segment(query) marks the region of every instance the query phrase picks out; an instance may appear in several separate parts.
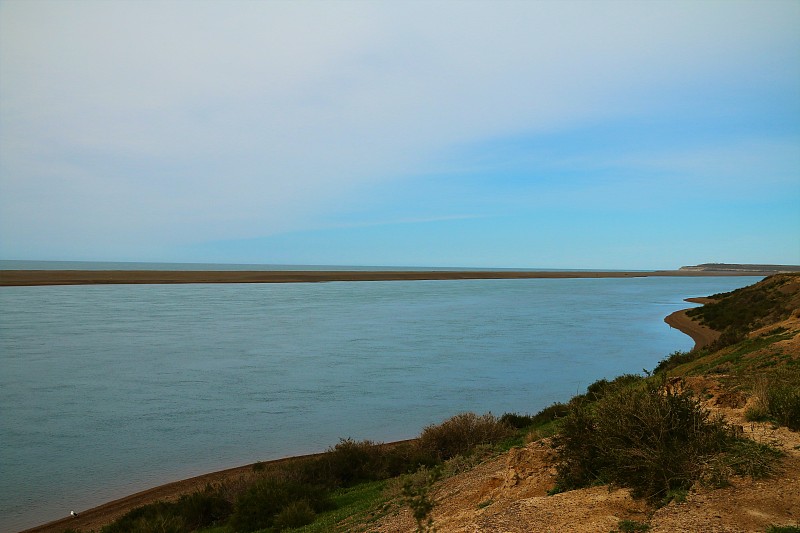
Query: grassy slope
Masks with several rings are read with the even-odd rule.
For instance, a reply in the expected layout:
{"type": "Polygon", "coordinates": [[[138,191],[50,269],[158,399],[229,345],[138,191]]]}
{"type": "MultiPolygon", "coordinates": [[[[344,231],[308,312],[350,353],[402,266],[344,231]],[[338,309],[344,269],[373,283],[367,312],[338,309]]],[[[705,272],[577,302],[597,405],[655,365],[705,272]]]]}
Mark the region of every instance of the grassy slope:
{"type": "Polygon", "coordinates": [[[696,376],[701,375],[722,376],[740,381],[772,369],[785,367],[798,369],[797,338],[800,331],[800,274],[783,274],[770,277],[754,285],[728,293],[712,296],[717,301],[691,310],[690,317],[723,333],[720,341],[695,353],[687,354],[674,354],[672,363],[666,359],[663,366],[672,376],[696,376]]]}

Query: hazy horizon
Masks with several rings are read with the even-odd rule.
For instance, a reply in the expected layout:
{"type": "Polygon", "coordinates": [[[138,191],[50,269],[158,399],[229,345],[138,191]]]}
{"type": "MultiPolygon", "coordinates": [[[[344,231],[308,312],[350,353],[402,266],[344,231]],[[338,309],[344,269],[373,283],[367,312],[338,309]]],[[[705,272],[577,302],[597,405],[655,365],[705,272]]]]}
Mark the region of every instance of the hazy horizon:
{"type": "Polygon", "coordinates": [[[3,259],[302,265],[378,265],[476,268],[650,270],[713,262],[797,265],[800,261],[800,5],[794,1],[561,1],[513,2],[204,1],[0,0],[0,255],[3,259]]]}

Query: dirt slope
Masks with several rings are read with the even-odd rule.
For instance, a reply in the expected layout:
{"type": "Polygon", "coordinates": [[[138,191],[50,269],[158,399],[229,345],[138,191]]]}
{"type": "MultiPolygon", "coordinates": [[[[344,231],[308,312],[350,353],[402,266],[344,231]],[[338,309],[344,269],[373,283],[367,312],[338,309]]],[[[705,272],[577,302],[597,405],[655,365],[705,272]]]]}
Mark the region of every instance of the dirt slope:
{"type": "MultiPolygon", "coordinates": [[[[743,417],[744,402],[737,408],[719,406],[729,403],[729,395],[714,380],[704,380],[700,385],[713,396],[705,402],[709,410],[723,412],[733,424],[741,425],[745,436],[777,445],[786,454],[778,474],[768,479],[755,481],[748,478],[734,478],[730,487],[719,489],[698,488],[690,492],[684,503],[672,503],[654,512],[641,501],[632,499],[627,490],[600,486],[547,496],[547,490],[553,487],[555,479],[551,449],[547,440],[532,443],[486,462],[471,470],[440,482],[434,494],[437,505],[433,513],[436,530],[441,533],[458,532],[608,532],[616,529],[620,520],[632,520],[649,523],[652,533],[693,532],[764,532],[769,525],[800,525],[800,434],[784,428],[773,428],[771,424],[746,422],[743,417]]],[[[416,527],[408,509],[398,508],[370,530],[383,533],[412,532],[416,527]]]]}

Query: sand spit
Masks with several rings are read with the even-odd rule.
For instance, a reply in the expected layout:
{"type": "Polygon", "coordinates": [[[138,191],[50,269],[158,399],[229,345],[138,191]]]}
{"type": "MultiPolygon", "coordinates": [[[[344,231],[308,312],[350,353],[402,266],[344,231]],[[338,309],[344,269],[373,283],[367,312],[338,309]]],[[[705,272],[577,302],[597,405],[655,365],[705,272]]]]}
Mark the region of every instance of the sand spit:
{"type": "Polygon", "coordinates": [[[154,271],[132,270],[0,270],[0,286],[83,285],[108,284],[174,284],[197,283],[291,283],[345,281],[394,281],[449,280],[564,278],[629,278],[661,276],[695,277],[700,276],[761,276],[766,274],[762,272],[726,272],[666,270],[662,271],[495,271],[154,271]]]}
{"type": "MultiPolygon", "coordinates": [[[[719,338],[720,332],[703,325],[689,317],[687,313],[688,309],[683,309],[675,312],[665,317],[664,321],[672,327],[691,337],[695,343],[694,350],[698,350],[711,344],[719,338]]],[[[715,300],[705,297],[700,298],[687,298],[685,301],[702,304],[712,303],[715,300]]]]}

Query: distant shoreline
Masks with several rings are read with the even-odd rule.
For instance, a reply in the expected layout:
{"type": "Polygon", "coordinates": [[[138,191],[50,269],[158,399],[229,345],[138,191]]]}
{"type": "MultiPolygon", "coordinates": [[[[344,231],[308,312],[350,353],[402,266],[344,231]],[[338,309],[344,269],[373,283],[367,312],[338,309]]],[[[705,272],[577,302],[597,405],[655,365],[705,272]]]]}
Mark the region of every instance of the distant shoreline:
{"type": "Polygon", "coordinates": [[[207,283],[299,283],[345,281],[403,281],[448,280],[607,278],[672,277],[765,276],[770,272],[756,271],[702,271],[680,270],[646,271],[497,271],[486,270],[482,271],[463,270],[459,271],[311,271],[195,271],[137,270],[0,270],[0,286],[96,285],[119,284],[174,284],[207,283]]]}

